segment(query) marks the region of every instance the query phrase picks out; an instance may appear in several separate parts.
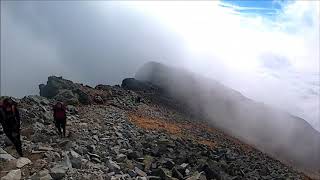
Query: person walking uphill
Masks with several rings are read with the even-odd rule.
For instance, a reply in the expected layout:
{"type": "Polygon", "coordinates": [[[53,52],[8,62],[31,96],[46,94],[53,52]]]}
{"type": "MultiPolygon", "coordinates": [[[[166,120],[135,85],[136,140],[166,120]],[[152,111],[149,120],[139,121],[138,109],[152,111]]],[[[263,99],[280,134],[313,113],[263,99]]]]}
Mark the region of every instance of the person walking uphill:
{"type": "Polygon", "coordinates": [[[0,103],[0,122],[3,128],[4,132],[9,139],[14,145],[19,156],[22,157],[23,155],[22,150],[22,146],[20,134],[20,116],[19,111],[17,107],[17,103],[15,102],[10,98],[7,98],[3,100],[2,105],[0,103]]]}
{"type": "Polygon", "coordinates": [[[67,118],[66,113],[66,109],[64,105],[60,102],[58,102],[53,108],[53,113],[55,124],[55,125],[58,130],[59,135],[65,137],[66,133],[66,120],[67,118]],[[61,129],[63,130],[63,134],[61,133],[61,129]]]}

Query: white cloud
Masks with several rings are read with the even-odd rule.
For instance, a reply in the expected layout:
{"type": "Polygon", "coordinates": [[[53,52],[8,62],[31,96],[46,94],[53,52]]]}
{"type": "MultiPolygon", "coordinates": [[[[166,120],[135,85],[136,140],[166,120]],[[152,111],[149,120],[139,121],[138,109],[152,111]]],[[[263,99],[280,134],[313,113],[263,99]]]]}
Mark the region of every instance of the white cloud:
{"type": "Polygon", "coordinates": [[[319,95],[319,52],[319,1],[296,1],[288,3],[274,2],[282,5],[283,9],[278,11],[275,17],[271,18],[257,14],[242,14],[237,11],[245,8],[233,5],[227,5],[217,1],[199,1],[151,2],[143,1],[141,2],[129,2],[130,5],[149,16],[153,16],[169,29],[183,39],[191,52],[183,62],[184,66],[191,70],[211,77],[218,80],[252,98],[277,107],[304,118],[317,129],[320,130],[319,95]],[[273,63],[273,67],[266,66],[266,62],[273,63]],[[280,64],[281,68],[274,67],[280,64]]]}

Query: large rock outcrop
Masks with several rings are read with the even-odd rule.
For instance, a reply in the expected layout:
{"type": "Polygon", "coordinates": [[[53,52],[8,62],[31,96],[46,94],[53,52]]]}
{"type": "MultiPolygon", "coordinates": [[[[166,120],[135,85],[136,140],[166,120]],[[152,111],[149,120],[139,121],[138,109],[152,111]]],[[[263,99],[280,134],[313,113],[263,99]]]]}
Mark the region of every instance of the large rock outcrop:
{"type": "Polygon", "coordinates": [[[72,81],[64,79],[61,77],[52,76],[48,77],[47,85],[41,84],[39,86],[40,92],[40,96],[46,97],[48,98],[52,98],[59,94],[59,91],[63,89],[67,89],[71,90],[76,89],[80,87],[80,85],[76,84],[75,85],[72,81]]]}
{"type": "Polygon", "coordinates": [[[85,88],[89,88],[90,87],[85,87],[80,84],[74,83],[72,81],[61,78],[63,77],[49,76],[48,79],[47,84],[40,84],[39,86],[40,92],[40,96],[42,96],[50,99],[54,99],[58,101],[64,102],[67,104],[80,104],[78,103],[85,104],[89,104],[93,103],[89,95],[85,90],[85,88]]]}
{"type": "Polygon", "coordinates": [[[127,78],[123,80],[121,86],[124,89],[128,89],[136,91],[148,91],[148,92],[157,90],[157,88],[153,85],[150,83],[143,82],[135,79],[133,78],[127,78]]]}
{"type": "Polygon", "coordinates": [[[260,103],[255,102],[245,97],[238,92],[231,89],[213,80],[204,78],[183,70],[169,67],[158,63],[151,62],[144,65],[136,74],[136,79],[146,82],[151,83],[164,89],[167,94],[173,97],[183,104],[184,104],[186,109],[202,118],[206,119],[216,127],[222,129],[228,133],[241,139],[249,143],[281,160],[289,163],[304,170],[315,172],[320,170],[320,133],[310,126],[305,120],[280,111],[260,103]]]}

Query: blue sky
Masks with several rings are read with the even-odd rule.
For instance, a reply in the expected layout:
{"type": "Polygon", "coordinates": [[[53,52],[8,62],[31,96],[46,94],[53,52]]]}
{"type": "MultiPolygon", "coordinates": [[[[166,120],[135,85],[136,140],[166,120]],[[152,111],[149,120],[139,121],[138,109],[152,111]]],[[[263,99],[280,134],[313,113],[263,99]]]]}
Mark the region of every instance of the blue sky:
{"type": "Polygon", "coordinates": [[[222,7],[223,6],[227,6],[225,7],[231,6],[236,7],[235,9],[240,13],[244,13],[254,15],[252,14],[267,16],[272,17],[277,14],[282,10],[284,4],[285,4],[293,1],[283,0],[221,0],[223,3],[222,7]]]}

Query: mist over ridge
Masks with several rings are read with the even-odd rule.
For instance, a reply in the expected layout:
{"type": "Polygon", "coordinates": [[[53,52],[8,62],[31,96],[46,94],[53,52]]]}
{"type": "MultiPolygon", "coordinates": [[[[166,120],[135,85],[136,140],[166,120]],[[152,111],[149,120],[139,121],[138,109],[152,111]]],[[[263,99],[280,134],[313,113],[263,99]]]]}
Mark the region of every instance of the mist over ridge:
{"type": "Polygon", "coordinates": [[[135,78],[145,82],[149,82],[158,86],[164,90],[170,96],[184,104],[186,111],[198,117],[208,120],[213,126],[218,127],[228,133],[252,145],[269,154],[286,162],[290,162],[297,167],[316,172],[320,166],[320,133],[309,124],[305,120],[264,104],[256,102],[252,100],[212,79],[205,78],[182,69],[173,68],[156,62],[150,62],[146,64],[136,73],[135,78]]]}
{"type": "Polygon", "coordinates": [[[93,2],[31,2],[1,1],[1,84],[2,94],[11,95],[21,97],[31,94],[38,94],[37,85],[51,75],[58,74],[70,79],[88,84],[93,86],[97,84],[119,84],[123,78],[133,76],[140,66],[149,61],[156,61],[185,69],[218,81],[240,92],[247,97],[283,110],[307,120],[315,129],[320,130],[320,110],[319,57],[319,7],[319,2],[307,2],[297,1],[281,4],[282,8],[272,19],[257,15],[243,15],[237,11],[238,6],[229,6],[223,2],[93,2]],[[171,15],[179,11],[177,16],[171,15]]]}

